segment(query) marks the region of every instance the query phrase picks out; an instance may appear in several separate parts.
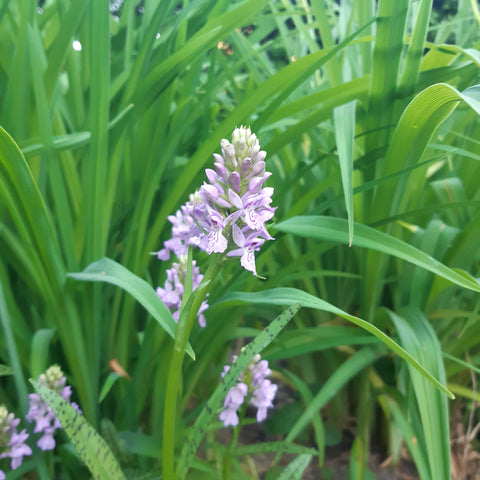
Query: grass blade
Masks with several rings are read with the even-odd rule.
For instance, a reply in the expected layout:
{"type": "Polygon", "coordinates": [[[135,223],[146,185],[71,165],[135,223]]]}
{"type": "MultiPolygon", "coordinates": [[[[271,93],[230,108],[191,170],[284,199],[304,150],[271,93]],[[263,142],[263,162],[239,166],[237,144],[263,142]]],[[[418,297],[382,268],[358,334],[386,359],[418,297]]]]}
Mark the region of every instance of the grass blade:
{"type": "MultiPolygon", "coordinates": [[[[465,272],[459,272],[452,270],[425,253],[394,237],[361,224],[355,224],[356,233],[355,242],[356,246],[367,248],[397,257],[434,273],[446,279],[459,286],[475,291],[480,292],[480,284],[465,272]]],[[[283,232],[305,237],[332,242],[348,244],[348,226],[347,221],[343,219],[320,216],[297,216],[275,225],[276,229],[283,232]]]]}

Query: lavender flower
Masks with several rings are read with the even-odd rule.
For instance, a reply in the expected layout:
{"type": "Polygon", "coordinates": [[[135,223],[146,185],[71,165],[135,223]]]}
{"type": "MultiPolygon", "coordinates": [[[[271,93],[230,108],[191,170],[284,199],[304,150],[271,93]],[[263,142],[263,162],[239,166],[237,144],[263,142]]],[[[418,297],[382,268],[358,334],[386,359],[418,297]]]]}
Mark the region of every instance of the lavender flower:
{"type": "MultiPolygon", "coordinates": [[[[53,435],[56,429],[63,427],[48,404],[41,399],[40,395],[34,393],[29,395],[30,403],[29,411],[26,417],[29,422],[36,421],[34,433],[43,433],[42,437],[38,440],[37,445],[43,451],[54,449],[56,444],[53,435]]],[[[61,395],[66,402],[70,402],[72,391],[71,386],[65,386],[66,382],[66,378],[58,365],[52,365],[45,373],[40,375],[38,382],[61,395]]],[[[70,403],[77,411],[81,413],[79,406],[74,402],[70,403]]]]}
{"type": "MultiPolygon", "coordinates": [[[[245,371],[237,380],[237,384],[229,390],[224,401],[224,410],[219,414],[219,418],[224,424],[224,426],[237,426],[239,422],[238,411],[247,398],[248,403],[257,408],[256,418],[259,423],[267,418],[267,408],[273,408],[273,402],[277,389],[277,385],[273,384],[267,378],[272,373],[268,365],[268,361],[261,359],[260,355],[256,355],[245,371]]],[[[225,366],[222,378],[229,370],[231,366],[225,366]]]]}
{"type": "MultiPolygon", "coordinates": [[[[13,470],[20,466],[23,460],[23,456],[27,456],[32,454],[32,449],[24,443],[28,439],[28,434],[25,429],[18,433],[17,431],[17,427],[20,421],[18,418],[15,418],[13,413],[9,413],[4,405],[0,405],[0,459],[5,458],[11,458],[11,469],[13,470]]],[[[0,468],[0,480],[5,480],[5,473],[0,468]]]]}
{"type": "Polygon", "coordinates": [[[172,224],[172,238],[164,243],[164,248],[156,253],[159,259],[168,260],[172,251],[177,256],[186,254],[189,246],[197,247],[209,253],[226,253],[228,257],[237,256],[241,257],[241,265],[256,276],[255,253],[266,240],[273,240],[264,224],[273,217],[276,208],[270,207],[273,188],[262,187],[271,174],[265,171],[265,163],[266,151],[261,151],[257,136],[251,133],[250,128],[241,127],[235,129],[232,135],[232,143],[225,139],[221,141],[222,155],[214,154],[214,169],[206,169],[207,180],[195,194],[191,195],[189,201],[173,216],[167,217],[172,224]]]}
{"type": "MultiPolygon", "coordinates": [[[[184,284],[187,271],[187,257],[181,254],[179,258],[179,263],[173,263],[171,269],[167,270],[167,279],[163,288],[158,287],[156,291],[161,300],[172,313],[173,317],[178,323],[182,298],[184,291],[184,284]]],[[[194,260],[192,263],[192,292],[200,285],[203,278],[194,260]]],[[[197,314],[199,323],[202,328],[206,326],[206,320],[203,313],[208,307],[208,302],[204,300],[197,314]]]]}

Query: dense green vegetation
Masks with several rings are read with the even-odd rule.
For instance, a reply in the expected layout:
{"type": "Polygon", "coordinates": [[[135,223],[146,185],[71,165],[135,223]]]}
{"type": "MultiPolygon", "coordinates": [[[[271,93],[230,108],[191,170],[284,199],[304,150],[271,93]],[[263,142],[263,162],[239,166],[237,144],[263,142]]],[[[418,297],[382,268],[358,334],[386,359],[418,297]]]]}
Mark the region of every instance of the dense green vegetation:
{"type": "MultiPolygon", "coordinates": [[[[37,379],[51,364],[61,364],[86,419],[107,441],[126,478],[182,478],[260,478],[251,455],[264,450],[298,455],[272,461],[269,478],[301,478],[306,468],[324,463],[326,445],[340,444],[344,430],[352,431],[350,478],[373,478],[367,464],[372,444],[397,461],[405,444],[421,479],[461,478],[474,465],[449,454],[460,429],[470,433],[479,419],[474,410],[476,375],[480,367],[480,303],[479,299],[480,175],[480,13],[475,1],[442,2],[432,13],[433,0],[285,0],[209,1],[127,0],[110,11],[108,0],[47,0],[39,8],[36,0],[0,1],[0,353],[0,403],[21,419],[28,411],[29,378],[37,379]],[[169,263],[152,256],[171,235],[171,216],[206,179],[205,168],[213,168],[212,153],[221,153],[220,141],[242,125],[249,125],[265,151],[276,216],[266,225],[275,240],[266,242],[256,256],[257,278],[233,260],[211,268],[206,329],[180,319],[175,346],[180,346],[179,331],[187,335],[186,355],[174,353],[174,320],[151,289],[164,284],[169,263]],[[253,340],[224,383],[230,387],[257,350],[270,364],[273,378],[288,398],[271,410],[264,426],[267,443],[250,448],[225,445],[223,426],[207,405],[221,405],[226,392],[219,387],[222,369],[253,340]],[[165,437],[165,420],[170,418],[173,434],[165,437]]],[[[84,479],[89,473],[67,437],[59,435],[53,454],[36,449],[10,474],[7,460],[0,460],[9,480],[31,471],[34,478],[84,479]]],[[[221,257],[194,250],[193,257],[203,273],[221,257]]],[[[191,316],[207,290],[190,295],[191,316]]],[[[461,452],[479,444],[473,433],[461,452]]]]}

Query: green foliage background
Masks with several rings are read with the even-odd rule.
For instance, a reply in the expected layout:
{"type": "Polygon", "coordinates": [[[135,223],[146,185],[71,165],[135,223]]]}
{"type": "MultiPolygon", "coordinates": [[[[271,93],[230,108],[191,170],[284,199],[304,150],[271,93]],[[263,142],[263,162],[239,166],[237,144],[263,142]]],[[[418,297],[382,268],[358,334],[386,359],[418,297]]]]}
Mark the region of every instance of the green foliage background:
{"type": "MultiPolygon", "coordinates": [[[[277,239],[264,248],[256,263],[263,282],[231,262],[222,271],[211,294],[207,329],[194,329],[190,341],[197,360],[186,359],[178,422],[178,448],[198,409],[210,397],[233,347],[260,333],[264,323],[301,298],[283,296],[285,286],[329,304],[320,309],[307,304],[263,354],[275,364],[280,379],[292,388],[297,420],[276,427],[288,442],[300,436],[317,447],[317,462],[322,463],[326,444],[334,443],[355,416],[350,476],[366,479],[371,435],[380,437],[397,460],[404,439],[422,478],[450,479],[450,405],[445,394],[415,368],[414,360],[450,391],[468,401],[474,396],[471,371],[478,371],[480,330],[478,296],[480,216],[480,157],[479,14],[475,2],[458,1],[454,12],[432,11],[432,0],[310,0],[186,1],[144,0],[141,15],[136,1],[129,0],[112,16],[108,0],[47,0],[39,10],[36,0],[4,0],[0,5],[0,141],[0,360],[14,373],[0,378],[0,401],[18,413],[27,412],[27,377],[35,378],[55,361],[67,371],[86,417],[97,429],[107,417],[122,434],[113,433],[124,468],[155,471],[159,464],[165,384],[172,346],[169,334],[130,295],[110,285],[78,282],[68,276],[107,256],[154,286],[163,284],[166,266],[151,256],[170,235],[168,218],[200,184],[220,141],[240,125],[250,125],[266,152],[277,211],[271,231],[277,239]],[[111,375],[108,363],[115,358],[132,379],[111,375]],[[402,347],[403,357],[388,342],[365,333],[374,329],[402,347]],[[81,43],[81,52],[72,48],[73,40],[81,43]],[[351,317],[367,323],[352,325],[351,317]]],[[[23,464],[45,478],[61,472],[64,478],[82,478],[75,455],[64,446],[55,465],[37,453],[23,464]]],[[[206,460],[197,459],[190,478],[214,478],[216,450],[208,442],[206,460]]],[[[294,465],[309,463],[303,452],[294,465]]],[[[196,259],[206,269],[207,256],[196,259]]]]}

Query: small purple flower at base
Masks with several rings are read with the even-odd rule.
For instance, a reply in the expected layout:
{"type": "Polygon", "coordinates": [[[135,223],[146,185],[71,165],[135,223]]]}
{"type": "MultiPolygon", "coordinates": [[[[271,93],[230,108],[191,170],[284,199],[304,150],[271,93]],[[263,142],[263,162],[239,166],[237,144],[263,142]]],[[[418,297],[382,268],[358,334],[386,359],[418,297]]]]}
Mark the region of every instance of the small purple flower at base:
{"type": "Polygon", "coordinates": [[[220,413],[219,418],[222,422],[223,420],[225,426],[238,426],[239,420],[237,413],[238,410],[243,403],[246,396],[248,392],[248,386],[244,383],[239,383],[230,389],[226,396],[224,403],[225,410],[220,413]]]}
{"type": "MultiPolygon", "coordinates": [[[[9,413],[4,405],[0,405],[0,459],[5,458],[10,458],[11,460],[10,468],[14,470],[21,465],[24,456],[28,456],[32,454],[32,450],[25,442],[29,436],[25,429],[18,433],[17,431],[17,427],[20,421],[18,418],[15,418],[13,413],[9,413]]],[[[0,469],[0,480],[5,479],[5,473],[0,469]]]]}
{"type": "MultiPolygon", "coordinates": [[[[253,360],[237,380],[237,384],[229,390],[224,401],[224,409],[219,415],[219,419],[223,422],[225,427],[230,426],[237,426],[239,422],[238,413],[239,408],[246,402],[257,408],[257,412],[256,416],[257,422],[261,422],[267,418],[267,410],[273,407],[273,401],[275,397],[277,389],[277,385],[273,384],[267,378],[271,373],[266,360],[261,360],[260,355],[256,355],[253,360]]],[[[222,377],[229,371],[230,367],[225,365],[222,377]]]]}
{"type": "MultiPolygon", "coordinates": [[[[38,394],[34,393],[29,395],[30,403],[29,411],[26,417],[29,422],[35,421],[34,433],[42,433],[42,437],[37,442],[37,446],[44,451],[53,450],[56,444],[53,435],[56,429],[62,428],[61,424],[51,408],[42,399],[38,394]]],[[[65,386],[66,378],[60,368],[56,364],[47,370],[45,374],[41,374],[38,381],[43,385],[61,395],[66,402],[70,402],[72,391],[71,386],[65,386]]],[[[80,414],[81,411],[79,407],[74,401],[70,403],[80,414]]]]}

